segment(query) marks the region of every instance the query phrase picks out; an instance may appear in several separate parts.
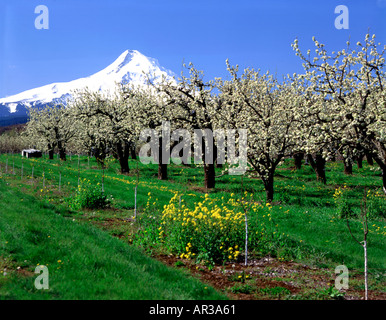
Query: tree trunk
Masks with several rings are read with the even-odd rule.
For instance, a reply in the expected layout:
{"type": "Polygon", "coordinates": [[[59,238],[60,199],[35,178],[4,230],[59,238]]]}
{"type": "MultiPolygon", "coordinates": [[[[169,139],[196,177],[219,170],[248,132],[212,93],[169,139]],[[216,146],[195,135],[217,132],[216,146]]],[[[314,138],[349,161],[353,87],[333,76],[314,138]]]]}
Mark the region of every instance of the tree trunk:
{"type": "Polygon", "coordinates": [[[49,160],[53,160],[54,158],[54,150],[49,150],[48,154],[49,156],[49,160]]]}
{"type": "MultiPolygon", "coordinates": [[[[223,168],[223,163],[219,163],[217,158],[218,156],[218,149],[216,144],[214,142],[213,146],[214,150],[214,160],[216,163],[216,168],[223,168]]],[[[225,159],[224,160],[225,162],[225,159]]]]}
{"type": "Polygon", "coordinates": [[[54,158],[54,149],[52,145],[50,144],[48,144],[48,150],[49,160],[53,160],[54,158]]]}
{"type": "Polygon", "coordinates": [[[137,156],[135,147],[131,148],[131,158],[134,160],[138,159],[137,158],[137,156]]]}
{"type": "Polygon", "coordinates": [[[121,174],[126,174],[130,172],[129,163],[128,165],[129,152],[129,148],[128,144],[125,143],[123,147],[121,142],[120,142],[116,144],[116,148],[118,159],[121,169],[120,168],[121,174]]]}
{"type": "Polygon", "coordinates": [[[127,174],[131,171],[130,170],[128,162],[128,156],[122,156],[124,157],[120,157],[119,160],[120,165],[121,169],[121,174],[127,174]]]}
{"type": "Polygon", "coordinates": [[[168,179],[167,164],[165,164],[159,163],[158,168],[158,179],[161,180],[166,180],[168,179]]]}
{"type": "Polygon", "coordinates": [[[344,173],[347,175],[352,175],[353,171],[353,169],[352,162],[350,160],[344,159],[343,158],[344,169],[344,173]]]}
{"type": "Polygon", "coordinates": [[[54,129],[56,139],[56,143],[59,152],[59,156],[62,161],[66,161],[66,153],[65,144],[63,145],[60,134],[59,135],[58,129],[56,126],[54,129]]]}
{"type": "Polygon", "coordinates": [[[206,141],[207,140],[203,139],[202,144],[202,158],[204,165],[204,186],[206,190],[215,188],[215,161],[217,153],[216,148],[214,142],[213,145],[213,150],[209,150],[209,154],[206,145],[206,141]],[[206,158],[207,152],[210,156],[210,152],[214,152],[212,153],[213,158],[209,160],[209,164],[208,161],[206,158]]]}
{"type": "Polygon", "coordinates": [[[298,153],[296,153],[293,155],[294,161],[295,166],[296,170],[300,170],[302,165],[302,161],[304,157],[304,153],[300,152],[298,153]]]}
{"type": "Polygon", "coordinates": [[[205,188],[207,189],[211,189],[215,187],[215,165],[213,164],[206,164],[204,165],[205,183],[205,188]]]}
{"type": "Polygon", "coordinates": [[[372,166],[374,165],[373,157],[370,153],[366,153],[366,159],[368,164],[372,166]]]}
{"type": "Polygon", "coordinates": [[[357,165],[358,169],[362,169],[363,167],[363,157],[365,156],[361,155],[359,157],[358,155],[357,161],[357,165]]]}
{"type": "Polygon", "coordinates": [[[325,169],[326,161],[322,155],[321,154],[317,154],[316,157],[316,166],[317,176],[319,181],[323,182],[323,184],[326,184],[326,178],[325,169]]]}
{"type": "Polygon", "coordinates": [[[160,137],[159,140],[159,146],[158,165],[158,179],[161,180],[167,180],[168,178],[168,165],[167,163],[163,163],[162,151],[163,151],[162,141],[162,137],[160,137]]]}
{"type": "Polygon", "coordinates": [[[307,157],[310,163],[316,174],[317,180],[318,181],[323,182],[321,183],[326,184],[325,166],[326,162],[322,155],[319,152],[317,155],[316,153],[315,161],[311,154],[308,154],[307,157]]]}
{"type": "Polygon", "coordinates": [[[61,142],[60,140],[58,143],[58,146],[59,156],[62,161],[66,161],[66,151],[61,142]]]}
{"type": "Polygon", "coordinates": [[[137,158],[136,149],[135,143],[131,142],[130,142],[129,146],[130,145],[131,158],[134,160],[138,159],[137,158]]]}
{"type": "Polygon", "coordinates": [[[274,196],[274,171],[272,172],[270,172],[267,179],[263,179],[263,182],[266,193],[266,202],[268,203],[272,203],[274,196]]]}

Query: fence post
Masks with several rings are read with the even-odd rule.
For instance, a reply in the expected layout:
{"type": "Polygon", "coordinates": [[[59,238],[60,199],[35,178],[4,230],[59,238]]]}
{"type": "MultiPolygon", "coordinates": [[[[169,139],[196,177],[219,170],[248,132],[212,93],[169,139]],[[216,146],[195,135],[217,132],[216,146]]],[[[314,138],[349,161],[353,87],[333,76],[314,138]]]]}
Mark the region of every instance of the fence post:
{"type": "Polygon", "coordinates": [[[78,188],[80,184],[80,156],[78,153],[78,188]]]}
{"type": "Polygon", "coordinates": [[[135,195],[134,193],[135,197],[134,210],[134,216],[136,219],[137,215],[137,186],[135,186],[135,195]]]}
{"type": "Polygon", "coordinates": [[[15,171],[14,160],[14,154],[12,150],[12,154],[13,166],[13,175],[15,175],[15,171]]]}

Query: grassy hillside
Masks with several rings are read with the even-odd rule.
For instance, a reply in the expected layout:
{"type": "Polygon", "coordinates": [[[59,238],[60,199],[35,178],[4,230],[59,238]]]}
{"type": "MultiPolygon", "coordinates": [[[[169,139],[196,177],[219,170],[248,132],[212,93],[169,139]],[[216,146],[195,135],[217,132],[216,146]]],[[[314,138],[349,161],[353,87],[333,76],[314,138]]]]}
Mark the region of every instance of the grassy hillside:
{"type": "MultiPolygon", "coordinates": [[[[80,221],[98,226],[127,243],[132,243],[132,247],[110,238],[107,234],[80,223],[82,230],[89,230],[99,240],[97,246],[108,247],[113,243],[116,247],[135,252],[134,246],[148,253],[172,254],[177,257],[185,251],[186,243],[181,240],[181,251],[164,241],[159,240],[158,234],[165,211],[164,207],[176,193],[181,197],[182,203],[193,210],[201,202],[205,201],[206,190],[202,189],[203,169],[196,166],[169,166],[169,181],[157,181],[157,165],[144,165],[130,159],[131,174],[119,175],[119,164],[114,160],[109,160],[102,180],[102,172],[92,158],[80,157],[79,166],[77,156],[68,157],[67,163],[59,164],[59,160],[37,159],[23,159],[18,155],[4,155],[0,156],[3,190],[7,189],[4,183],[9,183],[9,190],[14,196],[2,196],[2,201],[15,201],[7,210],[8,222],[15,219],[12,215],[12,206],[20,207],[28,200],[27,208],[31,207],[31,202],[58,218],[66,222],[66,226],[59,228],[57,220],[51,220],[52,228],[43,228],[46,215],[40,217],[39,231],[32,231],[44,236],[26,236],[36,242],[34,251],[40,253],[44,251],[39,239],[50,236],[51,229],[67,239],[62,241],[76,244],[80,266],[86,263],[91,267],[85,273],[95,272],[110,277],[110,273],[105,271],[120,270],[112,273],[119,279],[124,278],[126,261],[116,269],[106,268],[107,260],[120,260],[112,252],[105,260],[99,264],[92,261],[93,244],[83,241],[81,245],[72,238],[78,231],[69,230],[80,221]],[[78,182],[82,186],[104,186],[105,194],[112,199],[112,208],[105,210],[75,209],[73,205],[78,193],[78,182]],[[137,184],[137,222],[134,218],[134,189],[137,184]],[[4,169],[8,162],[6,175],[4,169]]],[[[361,242],[363,234],[359,216],[365,189],[369,215],[369,238],[368,253],[370,277],[378,287],[384,283],[382,272],[386,267],[384,246],[386,233],[386,201],[381,192],[381,179],[379,170],[365,163],[362,169],[354,168],[354,174],[350,176],[344,175],[342,163],[327,163],[327,186],[317,182],[311,168],[304,165],[300,171],[293,171],[292,160],[288,160],[279,169],[276,175],[275,186],[276,193],[273,205],[266,207],[264,190],[261,181],[254,177],[245,177],[243,182],[240,177],[225,175],[217,179],[216,188],[208,193],[210,199],[221,203],[240,198],[247,192],[259,207],[255,214],[250,214],[250,231],[261,225],[266,232],[249,240],[255,242],[249,246],[250,258],[268,255],[283,261],[297,261],[313,266],[326,268],[333,273],[336,266],[344,264],[353,272],[363,272],[363,250],[352,238],[339,210],[338,195],[342,193],[353,214],[349,219],[352,232],[361,242]]],[[[58,247],[52,248],[49,261],[43,261],[35,254],[33,264],[53,264],[60,271],[66,264],[59,253],[62,249],[58,247]]],[[[130,297],[140,299],[145,297],[170,298],[166,288],[166,292],[155,295],[134,293],[130,297]]],[[[124,297],[123,288],[119,284],[111,286],[111,297],[124,297]]],[[[185,296],[181,293],[180,298],[191,297],[206,298],[194,290],[185,296]]],[[[243,260],[242,235],[237,241],[241,253],[237,259],[243,260]]],[[[25,286],[25,281],[18,279],[19,287],[25,286]]],[[[186,238],[186,242],[191,241],[195,245],[196,238],[186,238]]],[[[141,256],[144,265],[151,261],[141,256]]],[[[20,227],[19,236],[24,234],[26,230],[20,227]]],[[[22,261],[24,255],[18,255],[17,261],[22,261]]],[[[176,224],[174,230],[184,231],[176,224]]],[[[31,220],[39,219],[31,213],[31,220]]],[[[161,291],[164,283],[159,281],[161,291]]],[[[147,272],[148,266],[140,270],[147,272]]],[[[8,231],[9,236],[15,232],[8,231]]],[[[84,297],[88,294],[85,288],[84,297]]]]}
{"type": "Polygon", "coordinates": [[[223,299],[222,295],[179,270],[175,270],[147,257],[133,247],[128,245],[88,224],[77,222],[67,216],[66,210],[45,203],[8,186],[4,180],[0,178],[0,271],[0,299],[182,299],[223,299]],[[33,284],[38,275],[33,272],[38,265],[46,265],[49,271],[49,290],[37,290],[33,284]]]}

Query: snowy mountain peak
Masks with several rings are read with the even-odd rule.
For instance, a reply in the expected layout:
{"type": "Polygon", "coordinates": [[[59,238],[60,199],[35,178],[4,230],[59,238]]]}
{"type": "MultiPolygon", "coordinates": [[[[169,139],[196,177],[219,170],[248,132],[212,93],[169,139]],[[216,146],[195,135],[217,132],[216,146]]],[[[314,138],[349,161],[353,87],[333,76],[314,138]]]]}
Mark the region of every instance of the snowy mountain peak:
{"type": "Polygon", "coordinates": [[[138,60],[139,57],[142,56],[144,61],[148,58],[141,54],[139,51],[135,50],[126,50],[110,65],[106,68],[101,71],[101,72],[112,73],[110,72],[115,72],[115,73],[122,69],[122,68],[131,62],[136,59],[138,60]]]}
{"type": "Polygon", "coordinates": [[[15,95],[0,99],[0,117],[8,116],[14,113],[26,113],[26,109],[31,107],[55,101],[59,101],[71,96],[74,91],[87,88],[93,91],[112,92],[116,87],[116,83],[130,83],[136,86],[142,86],[147,85],[147,80],[145,74],[149,74],[152,79],[156,82],[163,78],[171,79],[175,76],[171,71],[167,70],[160,66],[157,60],[146,56],[136,50],[126,50],[111,64],[102,70],[90,76],[67,82],[62,82],[54,83],[33,89],[25,91],[15,95]]]}
{"type": "Polygon", "coordinates": [[[140,56],[146,57],[136,50],[125,50],[127,51],[123,52],[113,64],[114,64],[117,62],[118,62],[120,67],[124,66],[125,65],[130,62],[133,58],[140,56]]]}

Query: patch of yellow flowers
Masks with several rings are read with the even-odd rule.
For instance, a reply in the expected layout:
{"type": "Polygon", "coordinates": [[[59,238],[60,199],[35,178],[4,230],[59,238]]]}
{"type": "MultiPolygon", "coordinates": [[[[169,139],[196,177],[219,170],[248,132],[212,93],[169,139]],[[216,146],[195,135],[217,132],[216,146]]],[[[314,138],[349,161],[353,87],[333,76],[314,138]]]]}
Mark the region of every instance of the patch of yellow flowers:
{"type": "MultiPolygon", "coordinates": [[[[245,216],[239,201],[235,199],[233,193],[228,201],[224,201],[224,199],[211,199],[208,194],[203,195],[199,202],[194,202],[194,206],[190,208],[184,204],[184,201],[179,193],[175,193],[168,204],[163,207],[159,230],[159,237],[161,242],[168,242],[168,247],[178,252],[179,257],[189,259],[197,257],[201,253],[205,252],[214,259],[229,260],[235,260],[240,256],[239,246],[243,243],[245,234],[244,231],[245,216]]],[[[257,211],[259,204],[253,204],[250,209],[257,211]]]]}

